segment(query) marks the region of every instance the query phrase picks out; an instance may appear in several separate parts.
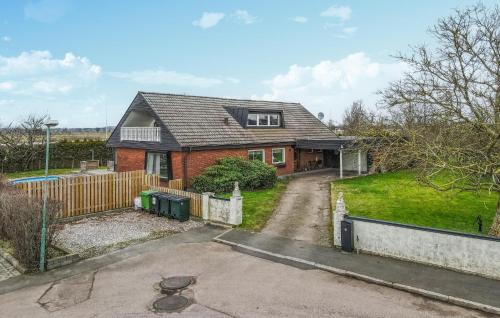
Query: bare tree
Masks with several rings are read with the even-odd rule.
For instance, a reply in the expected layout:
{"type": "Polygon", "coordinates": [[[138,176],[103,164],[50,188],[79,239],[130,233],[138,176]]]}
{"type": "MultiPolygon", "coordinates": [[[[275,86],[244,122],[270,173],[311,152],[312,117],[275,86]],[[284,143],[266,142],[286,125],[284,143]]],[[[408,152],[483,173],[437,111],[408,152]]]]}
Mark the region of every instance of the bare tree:
{"type": "Polygon", "coordinates": [[[29,115],[15,126],[12,122],[9,126],[0,129],[0,150],[1,160],[7,157],[15,158],[17,162],[21,165],[22,170],[27,170],[37,156],[41,148],[36,146],[41,144],[45,141],[43,131],[43,124],[46,118],[46,116],[29,115]]]}
{"type": "Polygon", "coordinates": [[[491,235],[500,236],[500,21],[500,10],[498,5],[488,8],[480,4],[456,12],[452,16],[441,19],[430,30],[431,35],[437,40],[437,46],[430,48],[424,45],[413,47],[410,55],[400,54],[396,58],[409,65],[410,69],[401,80],[393,83],[380,93],[383,101],[387,106],[392,118],[391,132],[385,140],[387,148],[387,159],[394,158],[403,162],[410,163],[420,171],[420,180],[440,190],[459,189],[470,191],[488,190],[499,195],[495,219],[490,231],[491,235]],[[450,180],[444,184],[436,182],[435,176],[443,171],[450,175],[450,180]]]}

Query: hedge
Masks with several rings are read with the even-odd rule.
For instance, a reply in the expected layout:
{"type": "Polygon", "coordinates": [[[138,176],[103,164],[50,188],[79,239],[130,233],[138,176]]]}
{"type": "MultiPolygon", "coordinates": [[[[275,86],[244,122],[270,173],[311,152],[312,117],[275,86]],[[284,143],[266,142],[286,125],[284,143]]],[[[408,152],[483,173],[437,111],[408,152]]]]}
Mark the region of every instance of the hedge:
{"type": "MultiPolygon", "coordinates": [[[[83,160],[90,160],[92,156],[91,150],[94,150],[94,160],[100,160],[101,164],[105,164],[109,160],[113,160],[112,149],[106,147],[106,141],[92,140],[67,141],[63,140],[57,142],[51,143],[50,152],[50,168],[75,168],[79,167],[79,162],[83,160]]],[[[43,169],[45,162],[45,144],[35,145],[31,151],[33,158],[29,159],[24,155],[30,148],[26,145],[20,145],[16,151],[7,152],[5,148],[0,147],[0,172],[18,172],[43,169]]]]}
{"type": "Polygon", "coordinates": [[[234,187],[234,182],[239,182],[239,185],[242,190],[251,190],[269,188],[273,186],[277,179],[276,168],[257,160],[249,160],[238,157],[228,157],[218,160],[215,165],[209,167],[201,174],[192,178],[192,188],[197,192],[207,192],[222,193],[231,192],[234,187]]]}

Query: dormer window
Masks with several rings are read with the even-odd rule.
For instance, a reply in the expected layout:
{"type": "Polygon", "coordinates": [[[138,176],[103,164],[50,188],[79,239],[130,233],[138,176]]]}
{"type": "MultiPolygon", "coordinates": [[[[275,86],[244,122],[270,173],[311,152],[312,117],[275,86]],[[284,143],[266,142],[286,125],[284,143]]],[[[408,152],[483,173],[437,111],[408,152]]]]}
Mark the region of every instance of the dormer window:
{"type": "Polygon", "coordinates": [[[280,127],[281,118],[279,113],[249,113],[248,115],[247,126],[250,127],[280,127]]]}

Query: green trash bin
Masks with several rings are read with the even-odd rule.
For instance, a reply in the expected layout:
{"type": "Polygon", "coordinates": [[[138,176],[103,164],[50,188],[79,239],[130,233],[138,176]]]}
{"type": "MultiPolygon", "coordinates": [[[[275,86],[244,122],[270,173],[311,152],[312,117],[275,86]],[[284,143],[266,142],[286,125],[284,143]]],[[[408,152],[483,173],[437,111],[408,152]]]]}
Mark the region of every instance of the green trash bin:
{"type": "Polygon", "coordinates": [[[166,193],[160,193],[156,194],[157,198],[158,198],[159,204],[158,216],[164,216],[170,218],[172,218],[171,213],[171,206],[170,201],[171,195],[170,195],[166,193]]]}
{"type": "Polygon", "coordinates": [[[173,196],[170,196],[170,214],[171,214],[173,218],[177,219],[182,222],[189,220],[190,211],[189,206],[190,208],[190,198],[175,195],[171,195],[173,196]]]}
{"type": "Polygon", "coordinates": [[[156,193],[156,191],[152,190],[145,190],[147,191],[143,191],[140,193],[141,201],[141,205],[143,210],[147,211],[151,211],[152,209],[152,194],[156,193]]]}
{"type": "Polygon", "coordinates": [[[159,192],[155,192],[151,194],[151,206],[150,213],[155,213],[158,215],[160,215],[161,202],[161,198],[160,197],[161,193],[159,192]]]}

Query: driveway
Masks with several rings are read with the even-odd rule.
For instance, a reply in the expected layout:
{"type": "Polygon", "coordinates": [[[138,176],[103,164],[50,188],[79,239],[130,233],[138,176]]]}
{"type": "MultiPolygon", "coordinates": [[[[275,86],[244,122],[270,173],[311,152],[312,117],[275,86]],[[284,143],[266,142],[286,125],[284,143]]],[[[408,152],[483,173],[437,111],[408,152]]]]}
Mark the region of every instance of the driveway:
{"type": "Polygon", "coordinates": [[[319,270],[305,270],[240,253],[227,246],[205,240],[210,240],[207,233],[205,239],[196,239],[196,235],[205,229],[199,228],[184,233],[134,246],[118,252],[65,267],[45,274],[28,277],[29,285],[22,284],[18,278],[12,278],[11,286],[17,284],[19,289],[9,291],[4,285],[10,281],[0,282],[0,317],[6,317],[203,317],[417,317],[485,317],[481,313],[430,300],[404,292],[343,277],[319,270]],[[185,309],[171,314],[156,314],[151,311],[151,303],[160,296],[155,286],[162,278],[176,275],[193,275],[197,281],[182,293],[191,300],[191,305],[185,309]]]}
{"type": "Polygon", "coordinates": [[[330,202],[330,182],[338,177],[338,170],[331,169],[295,176],[290,182],[272,216],[262,231],[264,233],[285,237],[293,239],[306,241],[310,243],[327,246],[331,244],[332,239],[329,229],[331,223],[330,202]]]}

